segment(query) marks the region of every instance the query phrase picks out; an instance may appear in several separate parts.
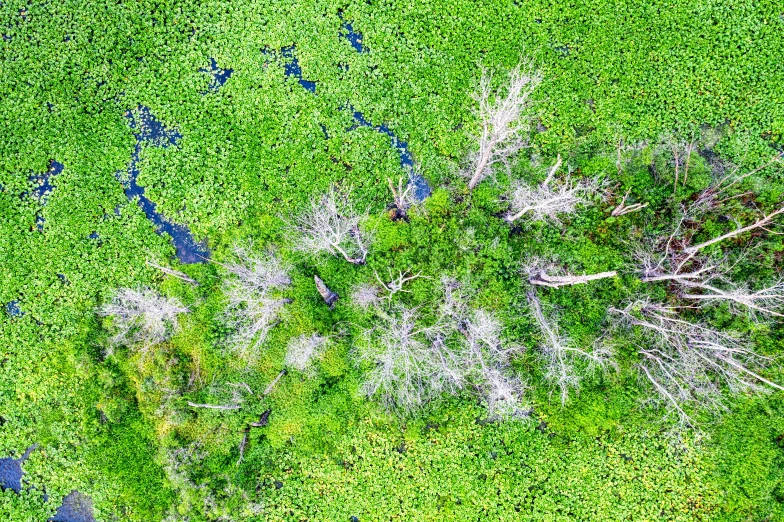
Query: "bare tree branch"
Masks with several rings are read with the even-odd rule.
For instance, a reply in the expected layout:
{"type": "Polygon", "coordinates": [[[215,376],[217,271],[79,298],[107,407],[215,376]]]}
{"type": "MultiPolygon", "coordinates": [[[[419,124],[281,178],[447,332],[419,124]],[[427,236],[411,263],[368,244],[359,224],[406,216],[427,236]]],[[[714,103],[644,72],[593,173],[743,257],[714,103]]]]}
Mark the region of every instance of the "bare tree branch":
{"type": "Polygon", "coordinates": [[[553,263],[549,263],[537,258],[533,258],[528,261],[524,267],[524,271],[528,274],[528,279],[529,283],[539,286],[544,286],[552,288],[561,288],[561,287],[587,283],[591,281],[617,276],[617,271],[608,271],[595,274],[583,275],[549,275],[547,271],[561,271],[562,269],[553,263]]]}
{"type": "Polygon", "coordinates": [[[287,367],[291,367],[302,372],[306,371],[312,364],[313,360],[319,358],[327,347],[329,342],[328,338],[323,337],[316,333],[309,335],[304,334],[289,341],[284,363],[287,367]]]}
{"type": "Polygon", "coordinates": [[[586,202],[586,196],[596,192],[600,184],[598,179],[593,178],[575,182],[569,179],[568,175],[562,180],[554,181],[554,176],[560,167],[562,162],[560,154],[555,164],[549,171],[547,178],[536,187],[517,182],[513,188],[510,198],[510,211],[505,218],[508,222],[512,222],[531,212],[534,220],[549,220],[556,223],[560,223],[559,215],[574,213],[578,205],[586,202]]]}
{"type": "Polygon", "coordinates": [[[637,328],[644,341],[637,349],[641,357],[640,368],[647,381],[651,384],[661,400],[676,414],[683,424],[692,426],[693,422],[686,408],[715,410],[723,408],[721,384],[732,393],[765,391],[766,387],[784,390],[781,386],[760,376],[753,368],[757,366],[763,366],[770,360],[753,352],[739,336],[719,331],[698,323],[693,323],[680,319],[675,309],[644,301],[636,301],[621,309],[611,308],[610,312],[618,317],[618,325],[630,329],[637,328]]]}
{"type": "Polygon", "coordinates": [[[639,211],[648,206],[648,202],[643,204],[637,203],[630,205],[626,206],[626,201],[631,191],[631,188],[623,197],[621,201],[611,212],[611,216],[618,217],[626,214],[635,212],[639,211]]]}
{"type": "Polygon", "coordinates": [[[542,80],[540,74],[533,71],[529,62],[519,65],[510,72],[508,81],[503,90],[492,91],[492,75],[484,68],[478,90],[474,97],[479,106],[477,112],[481,127],[477,140],[478,147],[471,159],[469,171],[465,172],[466,177],[470,178],[468,185],[469,190],[473,190],[477,184],[492,173],[493,166],[498,163],[507,164],[510,158],[525,146],[527,133],[529,128],[528,120],[522,117],[531,105],[530,95],[542,80]]]}
{"type": "Polygon", "coordinates": [[[202,404],[194,403],[190,401],[187,401],[187,404],[192,407],[198,408],[202,408],[220,410],[237,410],[241,408],[241,406],[236,404],[222,405],[202,404]]]}
{"type": "Polygon", "coordinates": [[[392,219],[407,219],[407,211],[416,201],[412,195],[413,185],[409,183],[404,187],[403,182],[404,178],[400,177],[398,181],[398,186],[395,187],[391,178],[387,178],[388,185],[393,195],[393,205],[396,210],[395,216],[392,219]]]}
{"type": "Polygon", "coordinates": [[[408,271],[404,272],[398,270],[398,275],[396,279],[392,275],[391,269],[389,269],[390,282],[386,283],[382,281],[378,273],[374,271],[374,274],[381,287],[387,292],[386,299],[391,300],[392,296],[399,292],[411,292],[403,289],[404,284],[409,281],[416,279],[421,276],[421,272],[410,276],[408,271]]]}
{"type": "Polygon", "coordinates": [[[683,250],[686,254],[692,255],[703,249],[726,239],[731,238],[758,228],[761,228],[771,223],[775,217],[783,213],[784,213],[784,205],[778,209],[764,216],[753,223],[743,227],[739,227],[732,231],[702,243],[688,247],[683,250]]]}
{"type": "Polygon", "coordinates": [[[198,286],[198,282],[184,273],[161,265],[152,260],[147,260],[146,263],[148,266],[159,269],[162,272],[166,274],[174,277],[184,281],[195,286],[198,286]]]}

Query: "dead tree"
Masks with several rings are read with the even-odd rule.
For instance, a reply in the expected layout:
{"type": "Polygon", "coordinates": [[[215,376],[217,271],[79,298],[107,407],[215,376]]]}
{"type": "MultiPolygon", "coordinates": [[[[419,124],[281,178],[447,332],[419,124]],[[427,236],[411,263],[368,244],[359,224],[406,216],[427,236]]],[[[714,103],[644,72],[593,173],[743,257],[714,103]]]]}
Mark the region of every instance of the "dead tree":
{"type": "Polygon", "coordinates": [[[116,291],[111,300],[99,309],[99,315],[106,317],[111,317],[116,333],[109,340],[110,347],[123,346],[130,347],[137,345],[142,355],[147,355],[152,347],[168,340],[179,328],[178,315],[190,312],[178,299],[165,297],[150,289],[146,288],[139,290],[124,288],[116,291]]]}
{"type": "Polygon", "coordinates": [[[381,303],[382,296],[379,295],[380,290],[377,286],[368,284],[361,284],[355,287],[351,295],[351,303],[366,311],[371,308],[376,307],[381,303]]]}
{"type": "Polygon", "coordinates": [[[766,227],[772,223],[774,218],[784,212],[784,206],[781,207],[770,213],[764,215],[752,224],[745,226],[739,226],[734,230],[698,244],[684,248],[684,254],[693,255],[707,247],[727,239],[758,229],[768,230],[766,227]]]}
{"type": "Polygon", "coordinates": [[[604,346],[596,346],[593,351],[586,351],[576,347],[572,341],[559,333],[556,322],[546,317],[542,310],[540,302],[535,292],[527,291],[527,298],[533,316],[543,335],[544,342],[540,344],[540,353],[546,364],[545,379],[560,390],[561,405],[565,405],[570,391],[578,392],[584,374],[590,374],[598,368],[603,369],[609,365],[613,365],[610,351],[604,346]]]}
{"type": "Polygon", "coordinates": [[[334,308],[334,304],[336,303],[339,298],[339,295],[331,290],[323,281],[318,275],[314,275],[314,280],[317,290],[325,302],[330,308],[334,308]]]}
{"type": "Polygon", "coordinates": [[[733,188],[737,188],[743,181],[776,164],[784,163],[784,153],[778,153],[757,168],[744,172],[738,166],[726,161],[716,161],[711,166],[714,176],[714,181],[705,189],[700,192],[695,200],[689,207],[689,215],[693,218],[717,209],[723,204],[731,200],[750,195],[749,191],[744,191],[731,194],[733,188]]]}
{"type": "Polygon", "coordinates": [[[525,268],[525,271],[528,275],[528,283],[538,286],[543,286],[551,288],[558,288],[580,284],[584,284],[593,281],[617,276],[617,271],[607,271],[594,274],[580,275],[548,275],[548,271],[560,270],[552,263],[546,263],[537,259],[531,259],[525,268]]]}
{"type": "Polygon", "coordinates": [[[577,182],[570,179],[568,175],[561,179],[556,179],[555,175],[561,167],[562,162],[560,154],[555,164],[551,167],[545,180],[535,187],[519,182],[515,184],[509,197],[510,205],[510,210],[505,219],[511,223],[529,213],[534,220],[548,220],[555,223],[560,223],[559,215],[575,213],[577,205],[586,203],[586,196],[596,192],[600,184],[597,179],[588,179],[577,182]]]}
{"type": "Polygon", "coordinates": [[[252,359],[265,340],[269,332],[278,321],[285,305],[292,301],[282,296],[281,291],[291,283],[286,266],[271,253],[255,254],[243,248],[235,247],[234,253],[236,261],[223,266],[227,276],[223,286],[228,303],[223,315],[225,321],[232,331],[229,342],[233,350],[243,359],[252,359]]]}
{"type": "Polygon", "coordinates": [[[694,422],[690,414],[692,410],[719,410],[724,408],[722,397],[723,386],[731,393],[760,392],[770,388],[784,390],[784,388],[760,375],[758,368],[764,367],[770,360],[753,352],[741,337],[731,333],[717,331],[703,324],[690,322],[680,318],[676,309],[645,301],[636,301],[621,309],[610,308],[610,312],[617,317],[617,326],[637,331],[639,341],[636,345],[641,359],[639,365],[641,374],[658,396],[658,402],[665,404],[671,412],[676,414],[681,423],[687,426],[693,426],[694,422]]]}
{"type": "Polygon", "coordinates": [[[191,401],[187,401],[188,405],[194,408],[199,408],[226,411],[239,410],[246,401],[246,395],[252,396],[254,395],[250,387],[244,382],[238,383],[227,383],[226,389],[217,388],[216,391],[222,394],[227,389],[230,391],[231,398],[227,400],[222,404],[195,403],[191,401]]]}
{"type": "Polygon", "coordinates": [[[492,418],[507,419],[521,416],[523,409],[522,405],[525,385],[509,368],[510,355],[520,350],[518,346],[505,346],[501,338],[502,323],[491,313],[481,309],[467,309],[462,317],[458,317],[458,330],[462,335],[464,349],[461,354],[461,363],[466,380],[470,382],[488,408],[488,412],[492,418]]]}
{"type": "Polygon", "coordinates": [[[784,304],[784,282],[779,280],[768,286],[757,290],[750,290],[745,284],[733,282],[729,276],[734,266],[721,259],[717,260],[705,257],[702,252],[709,247],[746,233],[758,230],[774,233],[771,229],[779,215],[784,214],[784,206],[763,215],[750,224],[743,226],[739,222],[733,230],[699,243],[694,243],[693,238],[701,230],[701,218],[708,213],[719,210],[723,204],[748,192],[734,193],[742,181],[781,160],[782,156],[777,154],[758,168],[745,172],[727,163],[714,164],[715,181],[698,195],[694,202],[683,208],[681,217],[673,232],[666,238],[638,251],[636,255],[643,282],[664,282],[674,286],[678,297],[704,305],[726,303],[734,313],[744,308],[752,316],[759,315],[783,317],[779,310],[784,304]]]}
{"type": "Polygon", "coordinates": [[[675,178],[674,182],[673,193],[676,191],[681,173],[683,177],[682,184],[684,187],[687,182],[692,153],[696,150],[698,145],[696,141],[685,141],[677,140],[673,135],[668,135],[663,139],[662,146],[671,153],[673,161],[675,178]]]}
{"type": "Polygon", "coordinates": [[[369,238],[360,229],[367,218],[367,214],[360,214],[355,211],[346,197],[339,196],[334,189],[330,189],[321,199],[312,201],[310,208],[297,217],[292,227],[296,236],[292,241],[295,250],[301,251],[313,255],[317,255],[324,252],[340,257],[353,264],[360,265],[364,264],[368,253],[369,238]]]}
{"type": "Polygon", "coordinates": [[[494,166],[499,163],[507,165],[511,157],[526,145],[526,135],[529,129],[529,122],[525,115],[531,104],[530,96],[541,80],[539,73],[532,70],[531,65],[524,62],[511,71],[504,89],[493,90],[491,73],[486,70],[482,71],[478,92],[473,96],[478,105],[477,114],[480,124],[480,132],[476,137],[477,149],[470,158],[470,167],[464,175],[469,178],[468,189],[473,190],[477,184],[490,175],[494,166]]]}

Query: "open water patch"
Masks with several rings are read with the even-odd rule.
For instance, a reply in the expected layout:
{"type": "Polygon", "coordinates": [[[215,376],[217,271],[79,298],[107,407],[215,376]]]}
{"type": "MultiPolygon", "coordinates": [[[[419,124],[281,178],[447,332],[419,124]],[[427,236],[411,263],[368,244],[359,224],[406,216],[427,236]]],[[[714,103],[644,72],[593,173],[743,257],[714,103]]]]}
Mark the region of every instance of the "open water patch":
{"type": "Polygon", "coordinates": [[[33,197],[39,200],[42,204],[46,203],[49,195],[55,187],[51,179],[61,173],[64,169],[64,165],[61,163],[54,160],[50,160],[49,167],[46,173],[31,175],[28,179],[36,185],[32,190],[30,194],[33,197]]]}
{"type": "Polygon", "coordinates": [[[76,490],[74,490],[63,499],[62,504],[58,507],[54,516],[48,519],[48,522],[95,522],[92,505],[92,501],[90,497],[76,490]]]}
{"type": "Polygon", "coordinates": [[[209,256],[209,251],[204,243],[197,242],[186,226],[172,222],[156,210],[156,204],[144,195],[144,188],[137,183],[139,172],[138,165],[143,143],[164,147],[175,145],[182,136],[178,131],[168,129],[154,117],[148,108],[144,106],[139,106],[135,114],[131,110],[126,115],[130,126],[134,131],[136,143],[128,169],[128,180],[123,182],[124,192],[130,201],[136,200],[148,219],[155,225],[156,232],[161,236],[165,233],[170,235],[179,261],[186,264],[204,262],[209,256]]]}
{"type": "Polygon", "coordinates": [[[38,446],[34,444],[33,446],[29,447],[19,459],[8,457],[0,459],[0,490],[10,489],[20,494],[22,487],[22,480],[24,473],[22,469],[22,465],[29,456],[32,451],[38,446]]]}
{"type": "Polygon", "coordinates": [[[337,14],[342,22],[342,30],[340,34],[341,37],[345,38],[358,53],[368,52],[364,48],[362,42],[362,34],[354,30],[351,23],[344,19],[342,11],[337,14]]]}
{"type": "Polygon", "coordinates": [[[212,78],[207,91],[216,91],[226,83],[235,70],[228,68],[225,69],[218,66],[217,62],[214,58],[210,57],[210,65],[209,69],[203,68],[199,69],[199,72],[210,74],[212,78]]]}
{"type": "MultiPolygon", "coordinates": [[[[409,174],[409,185],[413,187],[413,195],[417,201],[422,201],[431,195],[432,191],[426,179],[415,171],[415,164],[407,143],[399,139],[391,129],[385,124],[377,126],[369,122],[360,111],[350,108],[356,124],[347,130],[352,130],[360,126],[371,128],[376,131],[383,133],[390,137],[392,145],[399,152],[401,167],[409,174]]],[[[295,54],[296,46],[293,44],[280,49],[280,54],[284,59],[284,73],[287,77],[292,76],[297,78],[300,85],[314,94],[317,88],[315,82],[302,79],[302,71],[295,54]]],[[[356,45],[352,44],[356,50],[362,53],[361,34],[354,32],[350,24],[344,21],[344,29],[348,30],[346,37],[353,34],[352,38],[356,37],[356,45]]],[[[265,48],[261,53],[266,56],[272,53],[265,48]]],[[[329,139],[326,130],[322,125],[322,130],[325,135],[325,139],[329,139]]]]}
{"type": "Polygon", "coordinates": [[[6,313],[12,317],[20,317],[24,315],[24,313],[19,306],[18,301],[9,301],[5,306],[6,313]]]}
{"type": "Polygon", "coordinates": [[[296,46],[292,44],[293,45],[281,48],[280,53],[284,60],[284,73],[287,77],[292,76],[298,79],[298,83],[309,92],[316,93],[316,82],[303,79],[302,75],[302,71],[295,54],[296,46]]]}

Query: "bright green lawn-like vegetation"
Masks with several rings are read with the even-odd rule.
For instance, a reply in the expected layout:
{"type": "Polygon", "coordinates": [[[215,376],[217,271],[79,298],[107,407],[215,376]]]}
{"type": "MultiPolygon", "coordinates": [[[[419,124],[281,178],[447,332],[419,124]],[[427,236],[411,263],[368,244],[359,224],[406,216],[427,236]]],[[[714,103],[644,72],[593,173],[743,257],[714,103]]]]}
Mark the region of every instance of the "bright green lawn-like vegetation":
{"type": "Polygon", "coordinates": [[[779,2],[471,2],[459,0],[423,2],[22,2],[5,0],[0,6],[0,457],[18,457],[30,446],[21,492],[0,492],[0,520],[44,522],[73,489],[90,496],[96,520],[170,521],[311,520],[784,520],[784,393],[774,387],[784,379],[776,360],[784,351],[777,295],[764,302],[739,295],[775,285],[782,275],[782,216],[692,253],[691,249],[778,211],[784,199],[784,168],[779,157],[784,129],[784,9],[779,2]],[[521,115],[529,145],[468,189],[481,121],[475,98],[484,66],[495,73],[489,91],[501,90],[520,61],[542,76],[521,115]],[[413,310],[422,356],[438,342],[459,361],[462,388],[429,366],[414,387],[373,386],[381,358],[397,345],[400,318],[413,310]],[[329,253],[314,254],[295,229],[333,187],[339,201],[349,193],[368,252],[351,243],[357,265],[329,253]],[[148,290],[189,311],[170,315],[156,344],[141,327],[118,339],[119,319],[106,308],[122,289],[148,290]],[[245,323],[231,322],[251,308],[238,279],[239,246],[266,269],[277,262],[283,274],[258,304],[278,303],[263,334],[237,342],[245,323]],[[145,194],[160,213],[207,242],[212,262],[179,264],[172,243],[122,191],[132,161],[145,194]],[[561,157],[551,188],[587,187],[573,211],[549,216],[531,211],[508,223],[515,210],[514,186],[538,188],[561,157]],[[398,217],[387,180],[406,176],[398,149],[380,125],[404,142],[433,194],[398,217]],[[147,111],[178,140],[136,141],[130,121],[147,111]],[[640,322],[671,316],[650,304],[678,307],[674,318],[692,325],[663,341],[640,322]],[[687,280],[734,292],[735,301],[706,298],[713,290],[659,278],[703,270],[717,278],[687,280]],[[588,283],[553,288],[540,284],[545,277],[619,272],[588,283]],[[386,297],[400,274],[418,275],[379,303],[358,307],[357,288],[386,297]],[[583,351],[560,381],[558,342],[583,351]],[[652,349],[667,350],[684,375],[668,380],[652,349]],[[330,309],[316,290],[314,274],[341,297],[330,309]],[[38,180],[54,163],[64,166],[42,198],[38,180]],[[707,340],[744,352],[721,360],[707,340]],[[233,74],[220,86],[210,72],[211,61],[233,74]],[[346,21],[361,38],[362,53],[347,38],[346,21]],[[313,94],[291,71],[293,55],[313,94]],[[228,300],[239,295],[234,315],[226,313],[228,300]],[[458,301],[449,314],[443,310],[450,294],[458,301]],[[646,259],[665,260],[646,273],[646,259]],[[149,260],[181,274],[168,276],[149,260]],[[726,361],[744,361],[745,373],[726,361]],[[355,110],[371,125],[357,125],[355,110]]]}

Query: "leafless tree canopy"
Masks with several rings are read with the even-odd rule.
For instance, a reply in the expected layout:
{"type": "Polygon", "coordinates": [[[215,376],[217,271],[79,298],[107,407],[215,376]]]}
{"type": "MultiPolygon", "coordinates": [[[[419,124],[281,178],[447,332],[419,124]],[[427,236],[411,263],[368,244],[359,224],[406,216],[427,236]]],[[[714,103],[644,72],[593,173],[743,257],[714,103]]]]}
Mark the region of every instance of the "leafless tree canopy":
{"type": "Polygon", "coordinates": [[[328,339],[314,333],[310,335],[304,334],[289,341],[285,358],[285,365],[302,372],[306,371],[312,364],[314,359],[318,358],[322,355],[328,344],[328,339]]]}
{"type": "Polygon", "coordinates": [[[442,389],[460,386],[460,375],[452,375],[441,370],[439,362],[444,355],[440,352],[445,347],[441,341],[438,327],[420,327],[417,310],[404,308],[392,314],[383,313],[379,314],[379,324],[365,332],[365,339],[359,352],[360,360],[369,363],[370,369],[366,372],[362,390],[369,396],[377,396],[386,407],[404,412],[410,412],[437,396],[442,389]]]}
{"type": "Polygon", "coordinates": [[[374,285],[364,283],[355,287],[351,295],[351,302],[356,306],[366,311],[370,308],[378,306],[381,302],[382,298],[380,294],[380,288],[374,285]]]}
{"type": "Polygon", "coordinates": [[[526,143],[526,138],[529,128],[529,122],[525,115],[531,104],[530,95],[541,81],[540,73],[533,71],[530,63],[522,63],[510,72],[508,80],[503,89],[493,90],[491,72],[483,70],[478,90],[474,97],[478,105],[477,113],[480,123],[480,131],[476,138],[478,147],[471,157],[470,168],[464,173],[469,179],[468,189],[473,190],[477,184],[491,174],[494,166],[499,163],[506,164],[526,143]]]}
{"type": "Polygon", "coordinates": [[[387,408],[409,413],[444,393],[455,395],[462,390],[476,394],[487,406],[492,416],[506,418],[520,415],[524,385],[509,369],[509,357],[517,348],[504,346],[501,336],[501,324],[493,314],[484,310],[470,308],[460,292],[460,287],[454,281],[444,280],[444,297],[438,307],[438,316],[428,323],[420,315],[417,309],[394,307],[388,312],[375,308],[379,321],[374,327],[365,331],[363,342],[357,351],[360,359],[370,368],[366,373],[363,389],[367,395],[378,397],[387,408]]]}
{"type": "Polygon", "coordinates": [[[639,336],[638,351],[642,358],[639,367],[642,375],[652,388],[658,398],[684,424],[690,426],[694,424],[690,414],[690,409],[723,409],[721,384],[734,393],[747,391],[758,392],[769,388],[784,389],[760,375],[757,368],[766,365],[767,359],[754,353],[740,337],[731,333],[720,332],[702,324],[690,322],[680,318],[676,309],[647,301],[636,301],[621,309],[613,308],[609,309],[617,318],[619,326],[637,330],[639,336]]]}
{"type": "Polygon", "coordinates": [[[251,359],[255,355],[271,329],[278,322],[283,306],[291,301],[281,296],[281,290],[291,283],[286,267],[272,253],[256,254],[245,248],[236,247],[234,252],[236,260],[224,266],[227,276],[223,287],[228,302],[224,314],[225,320],[233,332],[229,340],[231,346],[243,359],[251,359]]]}
{"type": "Polygon", "coordinates": [[[364,264],[368,253],[369,241],[369,236],[367,232],[362,232],[361,227],[367,219],[367,215],[356,212],[347,198],[341,196],[332,188],[318,200],[312,201],[311,206],[297,217],[292,228],[296,236],[292,240],[295,249],[313,255],[324,253],[340,257],[353,264],[364,264]]]}
{"type": "Polygon", "coordinates": [[[513,222],[529,213],[534,220],[548,220],[555,223],[560,223],[559,217],[565,214],[570,214],[575,212],[579,204],[585,204],[587,196],[596,192],[600,185],[598,179],[593,178],[580,181],[573,181],[568,174],[562,178],[556,178],[555,175],[561,167],[562,161],[559,154],[557,161],[550,169],[548,175],[544,181],[535,187],[525,183],[517,181],[513,186],[510,197],[510,211],[506,217],[506,221],[513,222]]]}
{"type": "Polygon", "coordinates": [[[615,366],[610,351],[606,346],[598,345],[591,351],[586,351],[579,348],[567,337],[560,334],[556,322],[551,318],[546,317],[543,311],[538,297],[534,291],[528,291],[527,298],[534,318],[542,333],[543,341],[540,345],[540,352],[546,366],[545,378],[551,385],[559,390],[562,406],[566,403],[570,391],[579,391],[580,385],[584,375],[590,374],[597,369],[603,369],[609,366],[615,366]]]}
{"type": "Polygon", "coordinates": [[[145,354],[154,346],[168,340],[179,327],[178,314],[188,313],[189,309],[181,304],[176,298],[167,298],[150,289],[146,288],[139,290],[124,288],[117,291],[109,302],[102,306],[99,311],[100,315],[112,318],[116,333],[109,341],[111,346],[139,346],[141,352],[145,354]]]}

